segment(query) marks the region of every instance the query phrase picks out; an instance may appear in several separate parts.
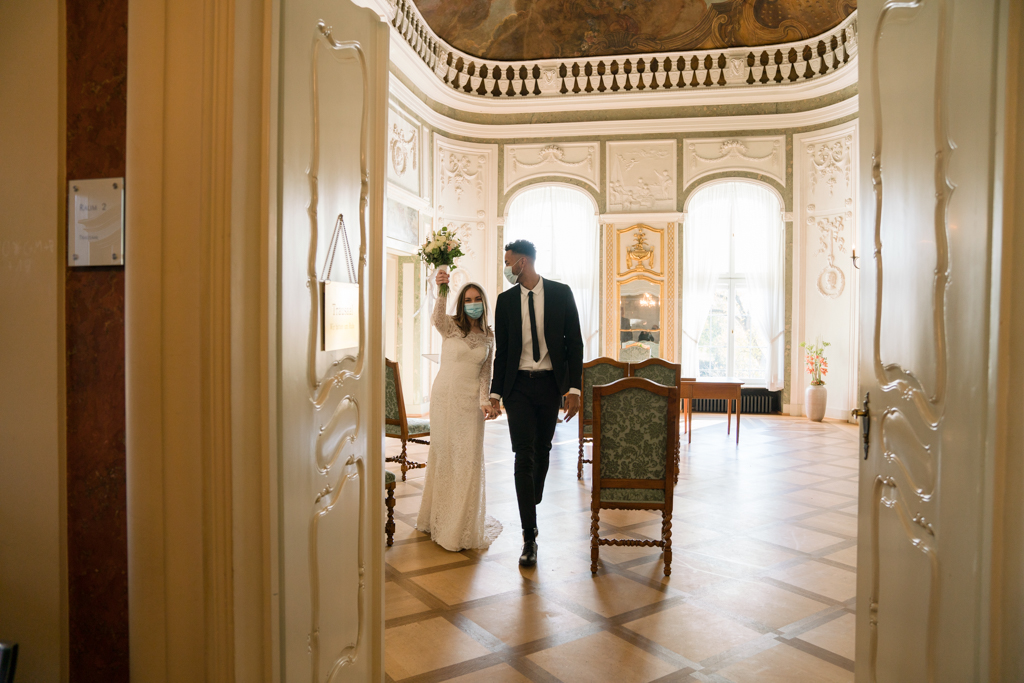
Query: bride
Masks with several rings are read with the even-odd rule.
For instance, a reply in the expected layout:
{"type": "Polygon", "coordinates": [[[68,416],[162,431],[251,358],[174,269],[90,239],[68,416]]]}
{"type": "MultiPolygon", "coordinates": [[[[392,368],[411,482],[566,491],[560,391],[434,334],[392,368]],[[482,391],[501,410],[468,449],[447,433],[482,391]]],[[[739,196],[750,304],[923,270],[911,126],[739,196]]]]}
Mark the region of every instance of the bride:
{"type": "MultiPolygon", "coordinates": [[[[431,535],[433,541],[450,551],[488,547],[502,530],[501,523],[485,514],[485,468],[483,454],[484,421],[498,416],[490,407],[489,392],[495,338],[486,321],[486,302],[483,288],[471,282],[463,287],[457,298],[455,316],[446,315],[447,297],[439,295],[432,316],[433,324],[443,337],[440,366],[432,387],[430,406],[430,444],[422,500],[416,526],[420,530],[431,535]]],[[[436,277],[437,285],[448,284],[449,274],[440,270],[436,277]]]]}

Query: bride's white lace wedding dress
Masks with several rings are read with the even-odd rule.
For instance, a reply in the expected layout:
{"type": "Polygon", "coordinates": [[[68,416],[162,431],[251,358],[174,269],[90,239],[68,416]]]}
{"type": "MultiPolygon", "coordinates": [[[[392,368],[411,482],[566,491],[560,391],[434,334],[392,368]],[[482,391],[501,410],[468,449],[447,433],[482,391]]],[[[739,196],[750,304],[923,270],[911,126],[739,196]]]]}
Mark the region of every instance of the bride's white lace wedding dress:
{"type": "Polygon", "coordinates": [[[483,455],[484,417],[480,407],[488,404],[494,346],[493,333],[470,333],[465,336],[451,317],[446,314],[446,297],[438,297],[431,320],[443,337],[439,369],[432,387],[430,403],[430,444],[422,500],[416,528],[431,535],[433,541],[451,551],[473,548],[486,548],[501,532],[502,524],[485,513],[485,468],[483,455]]]}

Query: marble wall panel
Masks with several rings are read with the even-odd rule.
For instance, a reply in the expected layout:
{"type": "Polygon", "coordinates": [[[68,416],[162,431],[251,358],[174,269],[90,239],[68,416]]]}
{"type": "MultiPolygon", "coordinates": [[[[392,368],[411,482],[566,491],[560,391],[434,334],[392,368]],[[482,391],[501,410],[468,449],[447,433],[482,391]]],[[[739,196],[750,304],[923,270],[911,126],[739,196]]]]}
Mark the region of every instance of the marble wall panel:
{"type": "MultiPolygon", "coordinates": [[[[67,448],[66,463],[69,652],[71,681],[115,683],[129,681],[128,634],[126,481],[125,470],[125,424],[124,267],[67,268],[65,285],[67,448]]],[[[127,0],[108,0],[102,3],[69,0],[66,4],[67,40],[66,103],[67,118],[66,179],[124,176],[125,172],[127,47],[127,0]]]]}

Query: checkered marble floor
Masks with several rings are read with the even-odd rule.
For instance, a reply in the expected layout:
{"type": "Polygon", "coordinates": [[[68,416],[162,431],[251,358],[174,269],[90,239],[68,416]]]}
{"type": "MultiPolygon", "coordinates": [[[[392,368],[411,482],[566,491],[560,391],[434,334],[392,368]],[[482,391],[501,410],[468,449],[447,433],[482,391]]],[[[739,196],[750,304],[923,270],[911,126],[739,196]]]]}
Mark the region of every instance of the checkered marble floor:
{"type": "MultiPolygon", "coordinates": [[[[390,682],[456,681],[463,683],[701,681],[707,683],[828,683],[853,680],[858,454],[856,426],[835,422],[816,423],[789,417],[743,416],[740,446],[727,434],[724,416],[695,416],[693,442],[683,447],[673,522],[673,573],[664,578],[660,548],[601,547],[601,568],[595,577],[589,572],[590,466],[582,482],[576,481],[577,422],[558,425],[544,500],[539,507],[539,563],[529,570],[517,567],[521,538],[513,481],[513,459],[505,421],[488,422],[485,444],[488,513],[502,521],[506,530],[487,551],[448,552],[414,529],[425,470],[414,470],[397,488],[395,545],[387,551],[385,673],[390,682]]],[[[643,511],[602,511],[602,534],[660,538],[660,514],[643,511]]],[[[426,446],[410,446],[413,459],[426,459],[426,446]]],[[[388,455],[397,452],[397,441],[388,439],[388,455]]]]}

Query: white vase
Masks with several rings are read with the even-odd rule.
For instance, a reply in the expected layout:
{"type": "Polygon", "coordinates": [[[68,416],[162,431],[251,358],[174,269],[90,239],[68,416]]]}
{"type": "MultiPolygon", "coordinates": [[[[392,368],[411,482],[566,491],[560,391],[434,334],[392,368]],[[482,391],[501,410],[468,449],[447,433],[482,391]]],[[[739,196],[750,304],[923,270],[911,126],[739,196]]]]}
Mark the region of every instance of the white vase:
{"type": "Polygon", "coordinates": [[[808,418],[813,421],[821,422],[825,415],[827,400],[827,391],[825,385],[808,385],[805,391],[805,411],[808,418]]]}

